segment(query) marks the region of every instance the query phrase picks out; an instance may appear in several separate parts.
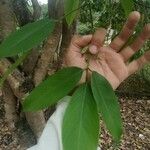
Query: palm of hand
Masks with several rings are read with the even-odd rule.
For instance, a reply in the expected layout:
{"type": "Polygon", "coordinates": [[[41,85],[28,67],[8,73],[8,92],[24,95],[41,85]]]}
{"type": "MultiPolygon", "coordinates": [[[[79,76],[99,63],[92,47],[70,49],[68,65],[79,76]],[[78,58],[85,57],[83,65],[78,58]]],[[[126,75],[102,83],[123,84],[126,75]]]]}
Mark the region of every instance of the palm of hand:
{"type": "Polygon", "coordinates": [[[122,58],[119,54],[114,51],[116,50],[114,50],[109,47],[101,47],[96,59],[93,57],[90,61],[89,65],[89,69],[92,71],[95,71],[102,75],[109,81],[113,88],[114,89],[116,89],[122,81],[128,77],[128,70],[125,63],[122,58]]]}
{"type": "Polygon", "coordinates": [[[128,75],[128,71],[124,62],[120,55],[110,48],[108,47],[101,47],[98,54],[96,55],[91,55],[89,62],[89,65],[87,65],[86,58],[87,60],[87,55],[85,54],[81,54],[80,49],[74,46],[70,48],[73,49],[72,51],[68,52],[66,56],[65,63],[68,66],[75,66],[79,67],[83,69],[87,69],[88,66],[89,71],[88,71],[90,76],[91,75],[91,71],[95,71],[104,76],[110,83],[113,87],[114,89],[118,87],[118,86],[128,75]]]}

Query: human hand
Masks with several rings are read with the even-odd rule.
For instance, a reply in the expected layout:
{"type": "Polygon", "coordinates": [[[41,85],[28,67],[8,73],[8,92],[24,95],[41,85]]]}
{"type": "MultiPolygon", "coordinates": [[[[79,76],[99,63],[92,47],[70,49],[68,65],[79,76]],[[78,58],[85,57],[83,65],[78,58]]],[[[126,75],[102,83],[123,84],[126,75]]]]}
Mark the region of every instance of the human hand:
{"type": "Polygon", "coordinates": [[[130,57],[136,52],[141,49],[143,45],[150,37],[150,24],[147,24],[144,28],[142,32],[132,44],[126,47],[121,50],[121,49],[128,40],[130,36],[132,36],[134,29],[136,25],[140,19],[140,14],[137,12],[132,12],[129,16],[129,17],[122,30],[118,36],[107,46],[104,46],[104,41],[106,33],[106,30],[102,28],[98,29],[93,36],[91,35],[85,36],[79,37],[81,36],[76,36],[73,38],[65,58],[65,65],[68,66],[76,66],[86,70],[88,66],[88,77],[91,73],[91,71],[95,71],[102,75],[109,81],[113,88],[114,89],[116,89],[122,81],[139,69],[150,60],[150,52],[146,52],[143,56],[136,60],[128,64],[129,63],[127,63],[130,57]],[[81,53],[81,49],[82,49],[89,44],[89,51],[91,54],[87,67],[87,54],[83,54],[81,53]]]}

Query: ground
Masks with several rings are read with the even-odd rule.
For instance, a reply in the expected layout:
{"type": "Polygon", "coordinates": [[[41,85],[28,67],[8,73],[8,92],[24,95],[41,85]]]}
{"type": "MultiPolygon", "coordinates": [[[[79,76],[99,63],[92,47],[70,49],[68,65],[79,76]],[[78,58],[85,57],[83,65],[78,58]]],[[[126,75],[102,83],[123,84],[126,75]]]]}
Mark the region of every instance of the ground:
{"type": "MultiPolygon", "coordinates": [[[[150,96],[146,97],[141,97],[137,94],[142,93],[143,86],[138,88],[138,93],[136,89],[134,88],[138,86],[137,85],[133,86],[129,79],[129,86],[125,86],[128,88],[122,88],[124,89],[123,93],[125,93],[119,99],[122,115],[124,127],[124,133],[122,139],[121,144],[118,150],[150,150],[150,96]],[[128,89],[128,92],[130,96],[131,88],[129,91],[129,87],[132,88],[132,92],[134,91],[135,95],[132,96],[134,97],[127,96],[126,89],[128,89]]],[[[33,136],[31,131],[27,132],[24,130],[28,129],[28,125],[26,125],[24,121],[21,121],[21,122],[16,130],[10,130],[6,122],[4,115],[5,114],[3,106],[2,100],[0,97],[0,150],[24,150],[28,147],[34,144],[35,144],[35,139],[33,136]],[[26,133],[30,133],[32,135],[30,135],[26,133]]],[[[100,136],[100,144],[102,148],[102,150],[113,150],[113,144],[111,140],[111,138],[108,133],[103,124],[102,126],[102,130],[100,136]]],[[[143,82],[143,80],[138,78],[138,80],[134,76],[135,82],[133,82],[137,84],[137,80],[139,86],[143,85],[143,83],[140,83],[140,79],[143,82]]],[[[131,80],[133,80],[132,77],[131,80]]],[[[150,88],[145,88],[148,89],[150,88]]]]}
{"type": "MultiPolygon", "coordinates": [[[[127,99],[121,98],[120,101],[121,110],[122,114],[124,129],[124,133],[122,138],[121,145],[118,149],[119,150],[150,150],[150,100],[141,100],[127,99]]],[[[103,150],[113,150],[112,142],[110,137],[104,128],[103,126],[102,133],[103,133],[100,137],[101,146],[103,150]]]]}

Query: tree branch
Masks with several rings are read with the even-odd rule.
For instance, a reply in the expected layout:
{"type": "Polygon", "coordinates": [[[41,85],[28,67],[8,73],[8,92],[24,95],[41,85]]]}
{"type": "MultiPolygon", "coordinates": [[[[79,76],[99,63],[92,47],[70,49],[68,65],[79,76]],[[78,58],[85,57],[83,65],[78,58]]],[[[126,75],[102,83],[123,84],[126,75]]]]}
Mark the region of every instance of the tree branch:
{"type": "MultiPolygon", "coordinates": [[[[13,73],[8,76],[7,81],[9,84],[14,94],[20,101],[20,103],[22,103],[22,99],[26,94],[27,91],[23,88],[25,88],[23,85],[25,81],[26,83],[26,78],[16,69],[13,73]]],[[[44,128],[45,124],[45,117],[43,112],[38,112],[34,113],[30,112],[31,113],[25,113],[26,117],[27,120],[30,126],[37,138],[39,138],[44,128]],[[37,123],[38,122],[40,123],[37,123]]],[[[3,74],[4,74],[7,69],[8,69],[11,64],[7,59],[2,59],[4,60],[0,61],[0,73],[3,74]]]]}
{"type": "Polygon", "coordinates": [[[32,1],[33,11],[34,9],[33,13],[33,17],[35,21],[36,20],[40,18],[41,14],[41,8],[37,0],[30,0],[32,1]]]}
{"type": "Polygon", "coordinates": [[[41,56],[38,61],[37,65],[35,69],[34,78],[34,82],[35,86],[39,85],[39,83],[41,83],[45,78],[47,74],[49,67],[49,66],[53,66],[53,62],[55,53],[57,48],[57,46],[59,43],[59,42],[61,35],[61,26],[59,23],[55,28],[55,30],[52,35],[50,35],[44,46],[41,56]]]}
{"type": "Polygon", "coordinates": [[[14,94],[9,85],[6,81],[2,89],[2,91],[4,103],[5,113],[5,117],[9,126],[11,130],[14,130],[15,129],[15,125],[17,121],[18,123],[19,117],[16,112],[16,96],[15,98],[14,94]]]}

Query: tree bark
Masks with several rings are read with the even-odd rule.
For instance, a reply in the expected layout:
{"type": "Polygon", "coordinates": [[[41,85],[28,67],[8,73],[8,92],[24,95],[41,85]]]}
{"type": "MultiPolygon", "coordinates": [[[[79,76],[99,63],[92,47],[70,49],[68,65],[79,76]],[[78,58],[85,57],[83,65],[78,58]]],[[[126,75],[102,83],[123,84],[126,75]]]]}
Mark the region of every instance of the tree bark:
{"type": "MultiPolygon", "coordinates": [[[[28,5],[26,0],[13,0],[13,10],[16,16],[17,20],[18,26],[21,26],[19,27],[26,25],[26,24],[34,21],[35,20],[39,19],[40,17],[41,12],[41,8],[38,3],[37,0],[32,0],[33,6],[33,14],[32,14],[27,5],[28,5]]],[[[34,48],[32,51],[32,52],[23,63],[23,67],[22,67],[24,72],[28,75],[31,75],[32,74],[36,63],[38,58],[39,54],[38,50],[35,50],[38,48],[34,48]]]]}
{"type": "MultiPolygon", "coordinates": [[[[11,83],[15,83],[14,86],[11,87],[11,86],[10,83],[6,82],[5,82],[3,87],[2,90],[2,96],[4,103],[5,114],[5,118],[9,127],[10,130],[13,131],[18,131],[16,125],[20,118],[19,119],[19,115],[17,112],[17,105],[16,107],[17,102],[17,98],[14,94],[12,87],[15,88],[16,88],[16,83],[13,76],[9,76],[9,80],[11,83]]],[[[1,42],[13,31],[16,29],[16,22],[13,11],[12,10],[12,1],[10,0],[0,0],[0,38],[1,42]]],[[[0,59],[0,64],[3,63],[7,64],[9,62],[10,65],[10,62],[6,59],[2,59],[1,61],[0,59]]],[[[0,67],[0,72],[2,76],[3,71],[6,71],[7,67],[5,69],[3,65],[1,66],[0,67]]],[[[22,149],[24,147],[21,143],[20,145],[20,149],[22,149]]],[[[24,138],[23,136],[22,141],[24,138]]],[[[18,87],[18,84],[17,85],[18,87]]]]}
{"type": "MultiPolygon", "coordinates": [[[[32,14],[27,5],[28,5],[26,0],[13,0],[13,10],[16,16],[17,20],[19,26],[23,26],[40,18],[41,14],[41,8],[37,0],[32,0],[33,12],[33,14],[32,14]]],[[[23,67],[22,67],[24,72],[28,75],[32,75],[33,71],[39,55],[38,48],[34,48],[27,58],[23,63],[23,67]]]]}
{"type": "Polygon", "coordinates": [[[34,20],[36,20],[40,18],[41,14],[41,8],[37,0],[30,0],[32,1],[33,11],[33,16],[34,20]]]}
{"type": "MultiPolygon", "coordinates": [[[[15,25],[14,14],[12,10],[12,5],[11,0],[2,0],[0,6],[0,20],[2,31],[1,29],[1,34],[2,40],[14,30],[16,26],[15,25]],[[6,17],[3,17],[4,16],[6,17]]],[[[5,93],[4,100],[8,100],[13,102],[15,96],[20,100],[23,98],[26,93],[26,91],[21,91],[20,88],[22,86],[23,82],[25,82],[26,78],[21,78],[24,76],[17,77],[23,73],[17,73],[16,75],[9,75],[9,77],[7,79],[8,82],[10,87],[11,87],[12,91],[8,88],[6,89],[5,87],[3,90],[4,95],[5,93]],[[10,95],[6,95],[6,93],[8,94],[10,95]],[[14,97],[11,95],[15,95],[14,97]],[[6,90],[8,91],[5,91],[6,90]]],[[[44,129],[45,124],[45,120],[44,113],[42,112],[39,112],[35,113],[28,113],[27,112],[26,117],[30,126],[34,132],[37,138],[39,138],[43,129],[44,129]],[[39,122],[38,124],[36,123],[39,122]]],[[[17,9],[22,12],[18,15],[20,15],[20,27],[21,26],[30,21],[29,16],[30,16],[27,10],[27,8],[25,8],[25,1],[21,0],[22,1],[15,1],[19,3],[19,5],[16,4],[16,6],[21,6],[17,9]],[[21,17],[21,13],[23,16],[23,12],[21,11],[25,11],[25,13],[26,17],[22,16],[21,17]],[[24,19],[26,20],[22,20],[22,18],[24,19]],[[23,10],[20,9],[24,8],[23,9],[23,10]]],[[[11,64],[7,59],[3,59],[0,63],[0,70],[3,75],[5,72],[11,64]]],[[[13,106],[13,104],[9,102],[5,102],[7,107],[5,108],[11,108],[13,112],[15,104],[15,101],[13,106]],[[8,107],[8,104],[12,104],[10,105],[8,107]]],[[[13,118],[13,116],[7,116],[9,115],[5,116],[8,118],[13,118]]],[[[7,112],[5,113],[10,115],[11,113],[7,112]]],[[[8,85],[3,86],[6,87],[8,87],[8,85]]]]}
{"type": "MultiPolygon", "coordinates": [[[[12,4],[10,0],[1,0],[0,3],[0,42],[2,42],[11,32],[15,30],[16,25],[15,22],[15,18],[12,11],[11,7],[11,3],[12,4]]],[[[10,127],[12,128],[15,123],[15,122],[18,117],[16,113],[15,112],[15,108],[16,100],[14,95],[10,87],[10,85],[6,82],[5,81],[4,86],[2,89],[4,103],[5,109],[5,116],[10,127]]],[[[4,59],[0,61],[0,62],[5,61],[4,59]]]]}
{"type": "Polygon", "coordinates": [[[15,19],[13,12],[11,8],[12,5],[11,0],[0,0],[0,43],[13,31],[14,31],[16,26],[15,19]]]}
{"type": "Polygon", "coordinates": [[[62,39],[59,55],[59,64],[60,68],[61,66],[63,62],[62,62],[65,55],[67,49],[71,41],[72,37],[76,32],[76,21],[74,21],[72,25],[69,27],[68,26],[65,19],[63,21],[62,35],[62,39]]]}
{"type": "Polygon", "coordinates": [[[58,44],[60,39],[61,33],[61,25],[57,25],[55,28],[55,29],[52,35],[50,35],[44,46],[42,53],[39,60],[38,61],[36,68],[35,67],[34,82],[35,86],[39,85],[45,78],[49,69],[50,66],[52,74],[55,70],[55,68],[53,68],[53,66],[54,56],[57,49],[58,44]]]}
{"type": "Polygon", "coordinates": [[[19,117],[16,112],[16,104],[17,100],[13,93],[13,92],[10,87],[8,83],[6,81],[5,84],[4,84],[2,92],[4,93],[2,93],[3,97],[4,102],[5,101],[4,105],[5,109],[5,117],[11,130],[14,130],[15,128],[16,121],[17,123],[19,119],[19,117]]]}
{"type": "Polygon", "coordinates": [[[27,5],[27,1],[25,0],[13,0],[13,4],[12,7],[13,5],[13,10],[16,16],[19,26],[23,26],[30,22],[33,22],[34,20],[32,14],[28,8],[27,5]]]}
{"type": "MultiPolygon", "coordinates": [[[[55,52],[56,54],[57,47],[59,43],[61,37],[62,31],[62,26],[59,22],[55,27],[55,28],[54,32],[50,35],[47,41],[45,42],[44,49],[42,52],[40,59],[38,61],[37,66],[35,70],[34,78],[34,82],[36,86],[43,81],[46,76],[50,65],[52,70],[51,72],[53,72],[53,63],[55,52]]],[[[63,7],[62,2],[64,1],[60,0],[57,4],[57,1],[55,0],[49,0],[48,3],[49,17],[55,19],[59,19],[63,14],[63,7]],[[59,8],[59,12],[58,10],[59,8]]]]}
{"type": "MultiPolygon", "coordinates": [[[[32,0],[33,10],[33,15],[30,11],[27,6],[27,1],[25,0],[14,0],[14,6],[13,4],[14,11],[16,15],[19,26],[23,26],[27,24],[28,23],[32,22],[35,20],[39,19],[39,18],[41,14],[41,9],[37,1],[38,0],[32,0]]],[[[44,113],[41,111],[37,112],[31,112],[25,113],[26,118],[37,139],[39,138],[44,128],[46,123],[45,120],[44,113]]],[[[30,84],[32,84],[32,75],[34,74],[32,74],[39,56],[38,48],[34,48],[32,51],[23,63],[22,70],[27,76],[27,77],[24,83],[27,84],[27,83],[29,79],[30,84]]],[[[23,91],[16,92],[19,93],[22,95],[19,97],[17,97],[21,100],[24,96],[25,94],[34,88],[33,84],[32,86],[28,88],[27,91],[26,90],[22,92],[23,91]]],[[[20,88],[17,89],[20,90],[20,88]]],[[[22,88],[23,90],[25,89],[23,88],[22,88]]]]}

